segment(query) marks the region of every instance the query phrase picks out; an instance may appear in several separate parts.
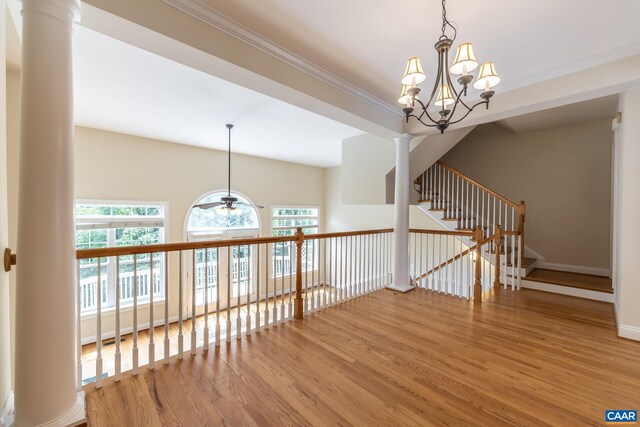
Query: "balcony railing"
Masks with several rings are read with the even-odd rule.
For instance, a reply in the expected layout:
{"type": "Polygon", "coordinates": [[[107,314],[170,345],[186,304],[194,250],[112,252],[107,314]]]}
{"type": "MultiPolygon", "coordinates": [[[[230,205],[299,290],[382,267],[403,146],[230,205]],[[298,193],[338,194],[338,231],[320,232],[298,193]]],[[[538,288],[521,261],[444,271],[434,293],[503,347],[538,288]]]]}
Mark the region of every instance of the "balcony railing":
{"type": "MultiPolygon", "coordinates": [[[[78,378],[94,382],[100,388],[106,375],[119,380],[123,371],[131,370],[135,376],[143,365],[153,370],[157,360],[167,364],[172,357],[182,358],[235,339],[276,326],[385,287],[392,283],[391,229],[305,235],[300,230],[293,236],[93,249],[77,251],[79,277],[81,263],[96,264],[97,278],[78,280],[84,290],[79,293],[78,312],[94,303],[95,318],[78,319],[79,336],[78,341],[78,378]],[[91,349],[83,371],[81,337],[95,332],[95,351],[91,349]],[[114,308],[105,310],[103,294],[109,291],[109,283],[118,283],[114,290],[114,308]],[[115,281],[104,280],[101,263],[109,263],[116,275],[115,281]],[[134,260],[132,272],[120,273],[120,260],[134,260]],[[139,271],[136,256],[145,256],[144,270],[139,271]],[[102,340],[113,338],[113,344],[105,350],[102,340]],[[149,292],[149,277],[154,277],[154,292],[149,292]],[[123,301],[130,301],[127,314],[123,312],[123,301]],[[129,344],[121,347],[121,339],[126,336],[129,344]],[[156,335],[160,335],[160,344],[156,350],[156,335]],[[157,302],[157,294],[165,297],[157,302]]],[[[482,302],[483,293],[500,284],[499,250],[495,267],[487,264],[480,251],[499,243],[504,235],[497,226],[493,236],[484,239],[480,227],[472,232],[455,232],[428,230],[412,230],[413,282],[420,288],[450,293],[482,302]],[[447,239],[462,233],[474,244],[465,248],[461,244],[435,256],[444,246],[435,237],[447,239]]]]}

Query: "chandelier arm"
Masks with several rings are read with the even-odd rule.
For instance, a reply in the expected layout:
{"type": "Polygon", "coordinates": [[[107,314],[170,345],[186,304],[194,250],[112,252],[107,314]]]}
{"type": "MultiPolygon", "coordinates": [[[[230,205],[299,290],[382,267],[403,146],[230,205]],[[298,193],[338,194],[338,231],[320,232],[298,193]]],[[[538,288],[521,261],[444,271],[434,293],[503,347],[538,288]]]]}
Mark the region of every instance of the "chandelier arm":
{"type": "Polygon", "coordinates": [[[415,117],[422,122],[421,118],[426,115],[429,119],[429,120],[435,124],[437,124],[437,121],[433,119],[430,115],[427,110],[427,106],[420,101],[421,100],[416,99],[415,101],[419,103],[422,109],[422,112],[419,117],[414,114],[410,116],[415,117]]]}
{"type": "MultiPolygon", "coordinates": [[[[465,118],[466,116],[472,109],[462,100],[461,96],[462,92],[460,94],[456,94],[456,99],[453,107],[449,115],[450,119],[452,119],[454,115],[458,105],[461,104],[467,109],[467,113],[465,114],[465,118]]],[[[449,120],[448,123],[452,123],[449,120]]]]}
{"type": "MultiPolygon", "coordinates": [[[[449,70],[447,68],[446,73],[447,82],[448,84],[450,89],[453,93],[457,99],[460,99],[460,96],[458,92],[452,83],[450,76],[449,70]]],[[[448,62],[448,51],[447,53],[447,64],[448,62]]],[[[462,90],[461,93],[463,92],[462,90]]]]}
{"type": "Polygon", "coordinates": [[[449,122],[449,126],[450,125],[458,123],[466,118],[474,109],[480,105],[488,105],[489,101],[480,101],[474,105],[459,119],[458,120],[449,122]]]}
{"type": "MultiPolygon", "coordinates": [[[[423,113],[419,117],[414,114],[408,115],[407,118],[412,117],[414,118],[427,127],[436,127],[436,124],[430,124],[426,122],[425,122],[420,118],[425,114],[423,113]]],[[[427,114],[428,117],[433,121],[429,115],[427,114]]]]}
{"type": "MultiPolygon", "coordinates": [[[[438,54],[438,70],[433,89],[429,99],[427,102],[427,106],[431,104],[437,91],[438,85],[438,80],[440,79],[442,71],[441,57],[441,53],[439,51],[438,54]]],[[[426,111],[426,107],[421,103],[422,104],[425,111],[426,111]]]]}

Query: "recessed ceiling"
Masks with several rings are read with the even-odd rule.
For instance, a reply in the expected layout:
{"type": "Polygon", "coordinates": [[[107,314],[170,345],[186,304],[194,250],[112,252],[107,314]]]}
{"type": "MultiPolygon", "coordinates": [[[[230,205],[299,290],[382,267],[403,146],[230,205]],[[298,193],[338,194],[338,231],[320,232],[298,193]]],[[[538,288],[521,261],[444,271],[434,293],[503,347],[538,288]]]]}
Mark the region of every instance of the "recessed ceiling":
{"type": "MultiPolygon", "coordinates": [[[[407,57],[419,55],[429,76],[425,86],[432,84],[437,63],[433,45],[440,35],[441,19],[441,0],[405,0],[401,1],[341,0],[308,1],[290,0],[193,0],[216,10],[255,32],[387,102],[395,104],[400,92],[400,79],[407,57]]],[[[449,21],[457,23],[459,29],[456,43],[472,41],[478,61],[494,61],[503,81],[497,92],[504,91],[640,53],[640,25],[636,25],[640,12],[640,2],[636,0],[619,0],[613,3],[605,0],[532,0],[448,0],[447,7],[449,21]]]]}
{"type": "Polygon", "coordinates": [[[220,79],[79,26],[74,35],[74,70],[75,122],[79,125],[173,142],[223,150],[227,148],[226,122],[235,124],[231,150],[239,153],[323,167],[335,166],[341,164],[341,143],[343,139],[363,133],[357,129],[220,79]]]}
{"type": "Polygon", "coordinates": [[[496,122],[496,124],[519,134],[581,124],[584,123],[607,119],[613,120],[618,109],[618,95],[613,95],[572,104],[513,117],[496,122]]]}

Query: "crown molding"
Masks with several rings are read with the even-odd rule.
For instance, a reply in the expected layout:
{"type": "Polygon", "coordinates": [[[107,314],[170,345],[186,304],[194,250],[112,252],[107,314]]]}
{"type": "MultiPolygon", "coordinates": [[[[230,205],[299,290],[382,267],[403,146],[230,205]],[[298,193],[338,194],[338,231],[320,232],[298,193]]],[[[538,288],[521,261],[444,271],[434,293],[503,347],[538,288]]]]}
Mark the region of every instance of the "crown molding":
{"type": "Polygon", "coordinates": [[[398,118],[402,118],[403,114],[398,108],[376,97],[283,47],[269,40],[248,28],[196,0],[161,0],[165,3],[254,48],[292,67],[341,91],[385,113],[398,118]]]}

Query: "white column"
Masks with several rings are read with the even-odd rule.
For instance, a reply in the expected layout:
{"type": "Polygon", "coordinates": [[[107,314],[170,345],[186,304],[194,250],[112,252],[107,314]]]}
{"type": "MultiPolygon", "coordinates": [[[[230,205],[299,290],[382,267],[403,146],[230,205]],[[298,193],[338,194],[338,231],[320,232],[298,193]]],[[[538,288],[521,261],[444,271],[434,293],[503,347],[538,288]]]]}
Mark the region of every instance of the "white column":
{"type": "Polygon", "coordinates": [[[76,371],[76,293],[74,215],[73,112],[72,69],[72,25],[79,16],[80,0],[22,0],[21,126],[17,248],[16,333],[15,419],[17,426],[52,425],[67,425],[84,419],[84,398],[77,392],[76,371]]]}
{"type": "Polygon", "coordinates": [[[640,311],[637,306],[640,299],[640,286],[637,279],[640,274],[640,265],[638,261],[638,242],[640,238],[640,191],[637,184],[640,179],[640,169],[638,165],[640,158],[640,124],[637,119],[640,115],[640,89],[636,88],[621,94],[619,108],[622,113],[622,121],[616,133],[615,145],[615,159],[614,220],[615,226],[613,272],[616,322],[619,336],[640,341],[640,311]]]}
{"type": "Polygon", "coordinates": [[[409,189],[410,185],[409,170],[409,154],[410,142],[414,135],[405,133],[394,139],[396,143],[395,195],[394,204],[394,232],[393,251],[394,255],[393,274],[393,281],[389,289],[402,292],[406,292],[414,288],[410,285],[409,268],[409,189]]]}

